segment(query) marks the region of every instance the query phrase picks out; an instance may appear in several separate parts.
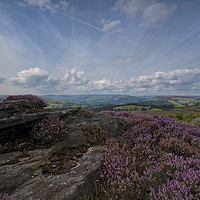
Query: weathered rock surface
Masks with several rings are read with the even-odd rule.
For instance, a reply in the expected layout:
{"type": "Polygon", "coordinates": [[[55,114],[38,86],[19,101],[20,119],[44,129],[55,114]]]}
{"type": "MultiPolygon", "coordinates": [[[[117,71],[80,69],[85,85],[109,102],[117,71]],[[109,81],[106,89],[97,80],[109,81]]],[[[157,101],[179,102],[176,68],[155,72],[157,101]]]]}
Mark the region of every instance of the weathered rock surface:
{"type": "MultiPolygon", "coordinates": [[[[73,141],[73,143],[81,143],[85,142],[85,138],[83,136],[79,131],[82,125],[86,124],[90,124],[91,122],[95,122],[99,124],[104,130],[108,132],[108,134],[112,136],[119,136],[126,127],[126,123],[125,120],[115,117],[107,115],[101,114],[92,114],[85,110],[79,107],[75,108],[55,109],[49,109],[37,110],[37,112],[32,112],[36,110],[24,109],[20,110],[19,107],[23,107],[21,104],[25,101],[17,101],[16,106],[13,106],[14,103],[12,101],[12,115],[0,119],[0,143],[20,136],[26,136],[32,134],[32,128],[34,127],[35,123],[39,121],[43,118],[50,114],[55,114],[59,115],[62,119],[66,121],[66,125],[69,130],[70,134],[68,135],[70,143],[73,141]],[[14,111],[16,108],[16,114],[14,111]]],[[[6,112],[5,106],[5,102],[0,102],[0,112],[2,116],[6,116],[7,110],[6,112]]]]}
{"type": "Polygon", "coordinates": [[[58,200],[76,200],[80,199],[84,193],[91,194],[94,190],[94,184],[97,177],[97,172],[101,166],[100,155],[103,150],[103,146],[95,146],[89,148],[87,152],[77,161],[77,165],[71,168],[68,173],[55,174],[49,173],[46,174],[42,173],[42,169],[40,166],[48,156],[50,150],[36,150],[28,152],[29,156],[28,155],[20,158],[20,153],[16,153],[12,155],[3,155],[4,159],[1,156],[0,158],[2,166],[0,168],[0,180],[1,178],[0,192],[8,192],[17,199],[21,199],[19,198],[30,200],[34,199],[47,200],[58,200]],[[8,164],[2,163],[3,160],[7,162],[4,157],[9,157],[13,160],[17,158],[15,156],[19,157],[19,161],[15,164],[8,164]]]}
{"type": "Polygon", "coordinates": [[[18,199],[21,198],[24,200],[52,200],[77,200],[83,197],[84,192],[87,194],[91,194],[94,190],[95,181],[97,177],[97,173],[101,167],[100,155],[104,150],[104,146],[101,144],[96,144],[92,146],[88,145],[87,129],[84,127],[93,127],[92,124],[98,125],[103,131],[107,133],[107,137],[119,137],[127,127],[127,122],[123,119],[107,115],[89,112],[81,108],[49,109],[37,110],[37,112],[29,107],[20,109],[24,102],[17,102],[17,106],[15,106],[10,114],[6,115],[6,109],[10,107],[8,104],[0,105],[0,113],[3,113],[0,122],[0,146],[2,154],[0,154],[0,193],[7,193],[7,192],[18,199]],[[50,114],[55,114],[59,115],[61,119],[65,121],[68,132],[67,136],[60,142],[54,145],[50,148],[38,148],[31,150],[26,148],[27,146],[26,141],[20,140],[14,152],[10,150],[5,153],[1,148],[7,148],[5,144],[11,139],[16,140],[21,137],[22,139],[28,136],[31,138],[32,134],[32,129],[35,123],[50,114]]]}
{"type": "Polygon", "coordinates": [[[15,100],[13,101],[4,101],[0,103],[0,119],[10,118],[10,117],[19,115],[25,112],[27,112],[31,110],[35,109],[33,103],[30,102],[32,101],[24,100],[15,100]]]}

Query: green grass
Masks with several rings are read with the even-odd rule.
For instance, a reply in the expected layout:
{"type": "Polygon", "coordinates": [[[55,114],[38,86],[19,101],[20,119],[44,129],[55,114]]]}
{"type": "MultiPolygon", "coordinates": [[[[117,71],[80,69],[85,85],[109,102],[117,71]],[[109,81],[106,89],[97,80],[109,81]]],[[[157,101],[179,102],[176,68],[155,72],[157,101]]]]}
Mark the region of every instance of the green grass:
{"type": "Polygon", "coordinates": [[[154,108],[150,109],[150,111],[162,111],[162,109],[157,108],[154,108]]]}
{"type": "Polygon", "coordinates": [[[171,103],[174,104],[175,107],[185,107],[185,106],[177,102],[172,100],[167,100],[171,103]]]}

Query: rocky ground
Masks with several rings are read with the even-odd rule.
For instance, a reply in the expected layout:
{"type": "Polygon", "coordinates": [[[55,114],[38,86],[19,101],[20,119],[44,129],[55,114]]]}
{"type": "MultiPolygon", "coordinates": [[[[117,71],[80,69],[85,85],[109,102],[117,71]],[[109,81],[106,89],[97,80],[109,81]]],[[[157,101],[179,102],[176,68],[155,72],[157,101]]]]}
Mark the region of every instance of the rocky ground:
{"type": "Polygon", "coordinates": [[[94,190],[94,184],[101,166],[100,154],[104,151],[103,141],[91,143],[87,134],[92,128],[99,127],[102,133],[106,133],[106,137],[119,137],[127,127],[126,121],[120,118],[102,114],[92,113],[81,108],[51,109],[43,109],[41,110],[35,109],[26,101],[13,101],[11,102],[1,102],[0,105],[0,177],[0,193],[8,193],[18,199],[36,200],[58,200],[67,199],[65,200],[80,199],[84,194],[91,194],[94,190]],[[33,142],[32,137],[33,133],[32,130],[36,122],[40,121],[50,114],[56,114],[64,121],[68,131],[66,136],[62,140],[51,146],[47,147],[41,146],[33,142]]]}

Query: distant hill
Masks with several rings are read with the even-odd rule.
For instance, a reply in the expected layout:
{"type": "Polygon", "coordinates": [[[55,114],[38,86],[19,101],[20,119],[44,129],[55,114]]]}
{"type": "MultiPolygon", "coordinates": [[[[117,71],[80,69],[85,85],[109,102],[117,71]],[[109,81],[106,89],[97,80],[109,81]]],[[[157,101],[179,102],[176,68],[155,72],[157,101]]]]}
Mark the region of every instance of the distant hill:
{"type": "MultiPolygon", "coordinates": [[[[165,109],[180,108],[184,108],[194,106],[200,106],[200,96],[177,96],[179,95],[174,96],[170,95],[150,96],[133,96],[129,95],[109,94],[90,94],[86,95],[47,95],[39,96],[45,100],[50,108],[60,108],[73,107],[77,106],[86,108],[87,109],[96,111],[107,110],[113,110],[114,107],[117,107],[120,111],[120,106],[124,107],[123,109],[130,109],[130,111],[134,110],[136,105],[144,107],[140,108],[144,110],[147,109],[165,109]],[[129,106],[125,108],[124,106],[129,106]]],[[[0,95],[0,101],[1,101],[9,95],[0,95]]]]}
{"type": "Polygon", "coordinates": [[[0,101],[1,101],[7,97],[9,95],[0,95],[0,101]]]}
{"type": "Polygon", "coordinates": [[[131,96],[129,95],[45,95],[44,98],[49,98],[55,100],[64,101],[71,105],[84,106],[104,105],[107,104],[113,105],[120,104],[124,104],[136,102],[143,100],[145,98],[131,96]]]}

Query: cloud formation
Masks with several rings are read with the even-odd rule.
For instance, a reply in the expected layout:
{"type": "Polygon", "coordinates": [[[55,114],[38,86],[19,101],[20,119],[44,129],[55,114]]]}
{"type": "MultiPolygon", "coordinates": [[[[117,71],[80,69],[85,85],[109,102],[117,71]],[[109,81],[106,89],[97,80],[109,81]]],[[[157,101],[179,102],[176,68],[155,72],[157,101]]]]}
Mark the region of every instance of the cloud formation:
{"type": "Polygon", "coordinates": [[[102,28],[87,22],[83,20],[70,15],[64,12],[69,6],[69,3],[65,0],[55,0],[57,1],[49,0],[20,0],[16,2],[17,5],[23,7],[32,6],[37,7],[41,10],[43,11],[47,10],[53,13],[57,13],[72,20],[85,25],[89,27],[98,30],[96,31],[104,32],[111,35],[116,36],[115,33],[118,33],[122,31],[124,29],[117,27],[120,23],[120,20],[116,20],[112,21],[103,19],[101,20],[102,28]]]}
{"type": "Polygon", "coordinates": [[[150,4],[148,7],[147,6],[143,12],[142,17],[142,21],[141,26],[148,27],[158,27],[162,25],[175,10],[176,10],[177,6],[173,4],[171,5],[167,5],[163,3],[152,2],[154,3],[150,4]]]}
{"type": "Polygon", "coordinates": [[[106,31],[111,31],[117,33],[115,32],[120,32],[123,30],[117,26],[121,25],[120,24],[120,20],[116,20],[112,21],[103,19],[101,21],[102,27],[102,31],[108,32],[106,31]]]}
{"type": "Polygon", "coordinates": [[[49,10],[51,12],[56,12],[56,10],[65,10],[68,6],[69,4],[64,0],[59,0],[55,1],[49,0],[22,0],[24,1],[19,1],[15,3],[19,6],[25,7],[28,6],[33,6],[37,7],[42,10],[49,10]]]}
{"type": "Polygon", "coordinates": [[[200,69],[195,69],[191,70],[187,69],[182,69],[184,70],[175,70],[167,72],[156,72],[149,76],[142,76],[135,78],[134,77],[129,80],[129,84],[130,88],[134,87],[137,91],[164,91],[173,92],[177,91],[177,92],[181,91],[194,90],[198,88],[194,86],[198,83],[200,83],[200,69]]]}
{"type": "Polygon", "coordinates": [[[126,64],[128,64],[133,62],[133,59],[131,58],[127,58],[125,59],[120,59],[116,61],[115,61],[111,64],[115,65],[126,64]]]}
{"type": "Polygon", "coordinates": [[[67,86],[76,86],[85,85],[87,82],[83,71],[76,71],[76,68],[74,68],[70,70],[67,70],[63,78],[62,79],[62,83],[63,85],[67,84],[67,86]]]}
{"type": "Polygon", "coordinates": [[[115,3],[113,8],[111,9],[114,11],[120,10],[122,12],[126,14],[131,17],[135,17],[135,15],[141,12],[142,12],[142,11],[148,3],[148,0],[117,0],[117,2],[115,3]]]}
{"type": "Polygon", "coordinates": [[[23,87],[35,88],[33,87],[39,88],[37,89],[56,87],[54,86],[58,85],[58,81],[54,78],[53,78],[49,75],[47,71],[41,70],[41,69],[37,67],[35,68],[31,68],[28,70],[24,70],[18,73],[17,76],[18,77],[14,77],[10,78],[10,82],[15,85],[23,87]]]}
{"type": "Polygon", "coordinates": [[[116,11],[118,10],[124,13],[128,16],[132,18],[138,15],[141,17],[141,21],[140,26],[143,27],[148,27],[155,28],[161,26],[170,16],[176,9],[178,7],[174,4],[169,5],[165,3],[157,2],[155,0],[151,1],[145,0],[118,0],[114,5],[113,9],[111,10],[116,11]]]}
{"type": "Polygon", "coordinates": [[[133,77],[126,81],[118,80],[120,81],[113,81],[105,79],[97,80],[87,80],[84,71],[78,71],[74,68],[66,71],[63,77],[59,80],[50,76],[48,72],[37,67],[35,68],[31,68],[28,70],[24,70],[18,73],[16,77],[10,78],[10,82],[14,85],[27,88],[35,88],[39,91],[40,90],[48,89],[50,91],[56,91],[59,93],[67,92],[80,93],[97,92],[114,93],[118,93],[141,94],[145,91],[145,94],[189,94],[193,91],[200,90],[200,69],[195,69],[191,70],[187,69],[180,70],[176,70],[165,72],[156,72],[151,75],[145,76],[133,77]]]}

